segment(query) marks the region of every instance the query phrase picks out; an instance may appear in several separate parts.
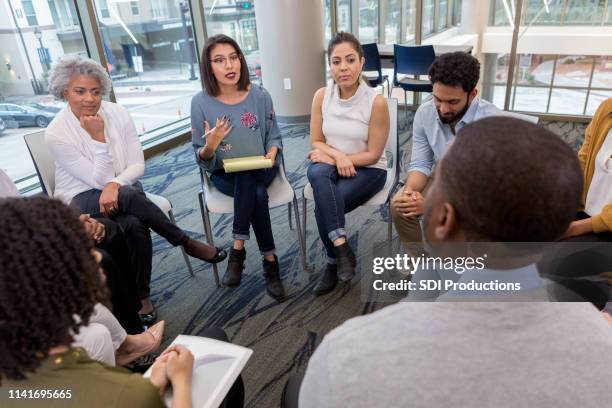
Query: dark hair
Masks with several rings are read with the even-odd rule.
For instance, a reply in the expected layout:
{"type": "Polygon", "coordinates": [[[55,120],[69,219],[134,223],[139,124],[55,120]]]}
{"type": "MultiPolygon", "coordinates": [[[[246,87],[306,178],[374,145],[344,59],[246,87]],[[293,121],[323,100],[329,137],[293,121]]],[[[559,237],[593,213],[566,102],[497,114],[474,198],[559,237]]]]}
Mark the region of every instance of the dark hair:
{"type": "Polygon", "coordinates": [[[238,83],[238,89],[242,91],[247,90],[250,83],[250,78],[247,64],[244,55],[236,41],[227,35],[220,34],[208,38],[204,46],[201,57],[201,79],[206,92],[211,96],[217,96],[219,93],[219,89],[217,81],[213,74],[210,55],[213,48],[218,44],[227,44],[233,47],[238,55],[241,63],[240,76],[238,83]]]}
{"type": "Polygon", "coordinates": [[[430,67],[428,73],[432,85],[437,82],[449,86],[461,86],[464,91],[468,93],[475,89],[479,79],[480,64],[478,60],[470,54],[460,51],[456,52],[446,53],[437,57],[430,67]]]}
{"type": "Polygon", "coordinates": [[[328,62],[332,61],[331,60],[331,55],[333,51],[336,46],[342,43],[349,43],[352,47],[357,53],[360,58],[364,57],[364,52],[360,42],[353,34],[344,31],[340,31],[329,41],[328,46],[327,52],[328,56],[328,62]]]}
{"type": "Polygon", "coordinates": [[[502,242],[548,242],[557,240],[567,229],[580,205],[583,182],[580,166],[575,152],[555,134],[541,127],[520,119],[505,117],[490,117],[472,123],[461,129],[440,165],[440,182],[445,199],[455,207],[462,230],[471,238],[502,242]]]}
{"type": "Polygon", "coordinates": [[[73,342],[72,333],[77,333],[80,327],[88,324],[96,302],[102,300],[101,290],[102,284],[98,265],[90,252],[93,246],[75,212],[59,201],[40,197],[27,198],[0,199],[0,247],[2,251],[0,255],[0,349],[2,353],[0,360],[0,375],[13,379],[24,379],[26,372],[33,372],[40,366],[41,358],[47,358],[50,348],[62,345],[68,346],[73,342]],[[75,321],[75,316],[80,316],[80,322],[75,321]]]}

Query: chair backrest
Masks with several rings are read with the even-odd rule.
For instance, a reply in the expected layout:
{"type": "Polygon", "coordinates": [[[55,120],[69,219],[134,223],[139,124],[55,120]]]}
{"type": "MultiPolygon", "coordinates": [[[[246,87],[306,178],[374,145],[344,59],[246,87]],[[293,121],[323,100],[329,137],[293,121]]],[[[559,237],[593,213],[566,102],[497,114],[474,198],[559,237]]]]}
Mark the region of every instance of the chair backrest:
{"type": "Polygon", "coordinates": [[[24,135],[24,139],[32,159],[44,193],[51,197],[53,196],[55,187],[55,163],[53,158],[45,143],[44,136],[44,130],[24,135]]]}
{"type": "Polygon", "coordinates": [[[394,44],[394,82],[397,82],[397,74],[415,75],[414,76],[427,74],[430,66],[435,61],[435,53],[432,45],[414,46],[405,46],[394,44]]]}
{"type": "Polygon", "coordinates": [[[389,134],[385,148],[385,151],[390,152],[392,159],[391,168],[391,176],[396,182],[400,172],[399,167],[399,156],[398,129],[398,99],[387,99],[387,101],[390,119],[390,125],[389,134]]]}
{"type": "Polygon", "coordinates": [[[377,43],[370,43],[366,44],[361,44],[364,52],[365,63],[362,71],[376,71],[379,73],[379,77],[382,77],[381,63],[377,43]]]}

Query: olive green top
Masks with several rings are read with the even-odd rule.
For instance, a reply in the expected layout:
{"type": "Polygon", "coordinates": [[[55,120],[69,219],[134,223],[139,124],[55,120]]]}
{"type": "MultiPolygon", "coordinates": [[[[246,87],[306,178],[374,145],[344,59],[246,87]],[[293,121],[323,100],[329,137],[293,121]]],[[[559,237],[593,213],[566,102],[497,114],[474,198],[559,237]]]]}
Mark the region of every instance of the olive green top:
{"type": "Polygon", "coordinates": [[[86,407],[90,408],[99,407],[109,408],[116,407],[136,408],[141,407],[165,407],[157,389],[146,379],[123,368],[109,366],[90,359],[85,350],[81,348],[72,348],[65,352],[50,356],[42,362],[41,366],[25,380],[17,381],[4,379],[0,388],[0,407],[86,407]]]}

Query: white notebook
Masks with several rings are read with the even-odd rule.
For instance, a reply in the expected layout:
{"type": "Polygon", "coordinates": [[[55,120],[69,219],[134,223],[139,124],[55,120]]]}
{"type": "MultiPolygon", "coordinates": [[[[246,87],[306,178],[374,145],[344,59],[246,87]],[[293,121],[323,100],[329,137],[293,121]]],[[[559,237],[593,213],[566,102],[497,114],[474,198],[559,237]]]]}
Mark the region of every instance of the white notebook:
{"type": "MultiPolygon", "coordinates": [[[[194,355],[194,368],[192,384],[192,399],[194,408],[215,408],[220,405],[236,379],[243,369],[253,352],[251,349],[225,342],[199,336],[179,335],[170,345],[180,344],[188,348],[194,355]]],[[[170,387],[165,395],[165,404],[170,408],[172,401],[172,391],[170,387]]],[[[151,374],[151,367],[143,376],[147,379],[151,374]]]]}

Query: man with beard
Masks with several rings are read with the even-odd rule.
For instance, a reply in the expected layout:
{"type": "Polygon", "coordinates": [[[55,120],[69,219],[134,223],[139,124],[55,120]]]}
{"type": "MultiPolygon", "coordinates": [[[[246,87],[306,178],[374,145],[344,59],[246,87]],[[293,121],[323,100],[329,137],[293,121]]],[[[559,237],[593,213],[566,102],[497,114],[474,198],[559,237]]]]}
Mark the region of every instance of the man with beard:
{"type": "Polygon", "coordinates": [[[440,55],[429,68],[429,78],[433,85],[432,99],[421,105],[416,112],[413,123],[413,136],[412,155],[407,177],[403,189],[396,194],[392,201],[391,214],[400,238],[402,242],[422,242],[422,234],[418,219],[423,213],[424,195],[429,185],[434,165],[439,162],[457,133],[467,124],[486,117],[501,115],[500,110],[490,103],[478,98],[476,86],[479,79],[480,64],[476,58],[464,52],[456,52],[440,55]]]}

